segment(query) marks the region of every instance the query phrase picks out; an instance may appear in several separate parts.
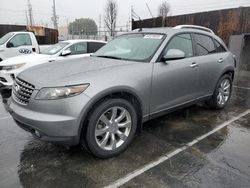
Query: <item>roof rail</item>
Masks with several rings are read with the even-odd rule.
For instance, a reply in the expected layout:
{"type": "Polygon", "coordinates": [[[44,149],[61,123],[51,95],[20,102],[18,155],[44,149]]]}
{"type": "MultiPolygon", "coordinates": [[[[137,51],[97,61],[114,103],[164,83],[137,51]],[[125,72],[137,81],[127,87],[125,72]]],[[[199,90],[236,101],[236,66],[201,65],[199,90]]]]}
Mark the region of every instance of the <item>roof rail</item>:
{"type": "Polygon", "coordinates": [[[181,29],[186,28],[193,29],[197,29],[209,32],[213,34],[215,33],[210,29],[202,26],[192,25],[178,25],[173,28],[175,29],[181,29]]]}

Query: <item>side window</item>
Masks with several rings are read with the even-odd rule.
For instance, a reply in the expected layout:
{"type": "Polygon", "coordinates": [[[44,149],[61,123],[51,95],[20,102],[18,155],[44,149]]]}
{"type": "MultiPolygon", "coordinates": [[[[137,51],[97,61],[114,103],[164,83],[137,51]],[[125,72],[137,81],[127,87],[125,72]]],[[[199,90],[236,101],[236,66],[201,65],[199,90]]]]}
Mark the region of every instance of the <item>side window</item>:
{"type": "Polygon", "coordinates": [[[197,54],[195,55],[199,56],[206,55],[213,53],[215,53],[216,52],[214,43],[211,37],[204,35],[198,34],[194,34],[194,36],[196,43],[196,50],[197,54]]]}
{"type": "Polygon", "coordinates": [[[87,43],[85,42],[81,42],[83,43],[77,43],[72,45],[68,48],[71,52],[71,55],[86,54],[87,52],[87,43]]]}
{"type": "Polygon", "coordinates": [[[164,51],[164,55],[165,54],[171,49],[177,49],[183,51],[185,53],[186,57],[192,57],[193,55],[193,49],[191,35],[189,34],[179,34],[181,35],[174,36],[169,43],[164,51]]]}
{"type": "Polygon", "coordinates": [[[98,50],[105,45],[105,43],[95,42],[88,42],[88,53],[94,53],[98,50]]]}
{"type": "Polygon", "coordinates": [[[13,47],[26,46],[31,46],[32,44],[30,37],[30,35],[28,34],[18,34],[16,35],[8,42],[11,43],[13,47]]]}
{"type": "Polygon", "coordinates": [[[226,49],[216,40],[214,40],[216,51],[218,53],[222,52],[226,52],[226,49]]]}

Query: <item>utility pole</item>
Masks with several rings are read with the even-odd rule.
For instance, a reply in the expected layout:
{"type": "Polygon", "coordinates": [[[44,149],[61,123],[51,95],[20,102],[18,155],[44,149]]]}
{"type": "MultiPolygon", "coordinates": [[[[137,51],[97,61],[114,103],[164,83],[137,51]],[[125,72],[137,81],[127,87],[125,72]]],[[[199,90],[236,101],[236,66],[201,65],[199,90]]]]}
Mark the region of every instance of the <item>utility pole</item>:
{"type": "Polygon", "coordinates": [[[29,26],[29,22],[28,18],[27,11],[25,11],[26,21],[26,26],[29,26]]]}
{"type": "Polygon", "coordinates": [[[147,3],[146,4],[146,5],[151,16],[153,19],[153,15],[147,3]]]}
{"type": "Polygon", "coordinates": [[[28,12],[29,24],[27,25],[31,26],[35,25],[34,24],[33,12],[32,7],[30,0],[28,0],[28,12]]]}
{"type": "Polygon", "coordinates": [[[133,6],[131,6],[131,13],[129,21],[130,19],[130,29],[132,32],[133,26],[132,28],[133,20],[133,6]]]}
{"type": "Polygon", "coordinates": [[[101,21],[102,17],[100,13],[99,18],[99,36],[101,36],[101,21]]]}
{"type": "Polygon", "coordinates": [[[56,9],[55,0],[53,0],[53,5],[52,9],[53,13],[51,19],[53,23],[54,27],[54,29],[58,29],[58,22],[59,16],[56,15],[56,9]]]}

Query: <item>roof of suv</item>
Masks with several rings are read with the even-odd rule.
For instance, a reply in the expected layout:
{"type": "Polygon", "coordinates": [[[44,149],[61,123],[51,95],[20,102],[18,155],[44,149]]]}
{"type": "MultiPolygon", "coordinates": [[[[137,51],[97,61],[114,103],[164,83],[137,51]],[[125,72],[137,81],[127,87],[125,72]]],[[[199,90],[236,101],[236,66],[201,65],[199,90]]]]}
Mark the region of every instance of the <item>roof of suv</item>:
{"type": "Polygon", "coordinates": [[[137,32],[150,33],[152,32],[153,33],[166,34],[182,32],[188,31],[189,32],[194,32],[198,33],[196,32],[202,33],[207,35],[216,36],[216,35],[210,32],[199,29],[193,28],[182,28],[178,29],[180,28],[168,27],[161,27],[157,28],[143,28],[140,30],[141,29],[136,29],[130,32],[134,33],[137,32]]]}
{"type": "Polygon", "coordinates": [[[65,40],[60,42],[64,42],[75,43],[82,42],[97,42],[106,44],[107,42],[99,40],[84,39],[72,39],[70,40],[65,40]]]}
{"type": "Polygon", "coordinates": [[[145,33],[155,33],[164,34],[173,35],[177,33],[186,32],[200,33],[201,34],[208,35],[214,38],[220,42],[220,44],[221,42],[226,49],[226,46],[224,42],[224,41],[215,34],[214,33],[211,29],[199,26],[193,25],[180,25],[180,26],[172,27],[166,27],[150,28],[146,28],[136,29],[128,33],[136,33],[140,32],[145,33]],[[181,26],[183,26],[185,27],[181,28],[181,26]]]}

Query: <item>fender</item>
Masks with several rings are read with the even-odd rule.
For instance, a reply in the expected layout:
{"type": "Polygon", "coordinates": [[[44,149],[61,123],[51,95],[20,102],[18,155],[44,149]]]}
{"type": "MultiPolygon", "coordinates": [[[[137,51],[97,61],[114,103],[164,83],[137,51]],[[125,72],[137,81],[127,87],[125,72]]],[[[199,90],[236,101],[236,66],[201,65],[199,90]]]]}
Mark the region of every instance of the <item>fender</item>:
{"type": "Polygon", "coordinates": [[[91,97],[91,99],[88,103],[83,109],[80,116],[81,118],[78,122],[79,125],[78,134],[76,142],[79,142],[80,137],[83,126],[84,121],[85,121],[88,114],[91,109],[94,105],[95,104],[103,98],[107,96],[111,95],[115,93],[120,93],[124,92],[128,93],[132,95],[136,98],[140,105],[141,110],[141,112],[145,104],[144,105],[140,99],[140,98],[135,89],[127,86],[119,86],[117,87],[112,87],[102,91],[103,92],[99,93],[93,97],[91,97]]]}
{"type": "Polygon", "coordinates": [[[225,70],[224,68],[222,72],[217,79],[217,81],[213,88],[214,88],[214,90],[212,91],[214,91],[218,82],[221,77],[227,72],[231,72],[235,73],[235,68],[232,66],[228,66],[230,67],[226,67],[225,70]]]}
{"type": "MultiPolygon", "coordinates": [[[[235,68],[232,66],[228,66],[230,67],[226,67],[222,72],[222,73],[218,79],[222,76],[227,72],[231,72],[235,73],[235,68]]],[[[232,77],[232,79],[233,79],[233,78],[232,77]]]]}

